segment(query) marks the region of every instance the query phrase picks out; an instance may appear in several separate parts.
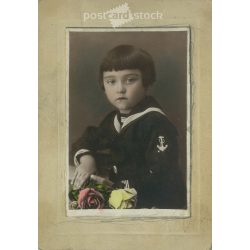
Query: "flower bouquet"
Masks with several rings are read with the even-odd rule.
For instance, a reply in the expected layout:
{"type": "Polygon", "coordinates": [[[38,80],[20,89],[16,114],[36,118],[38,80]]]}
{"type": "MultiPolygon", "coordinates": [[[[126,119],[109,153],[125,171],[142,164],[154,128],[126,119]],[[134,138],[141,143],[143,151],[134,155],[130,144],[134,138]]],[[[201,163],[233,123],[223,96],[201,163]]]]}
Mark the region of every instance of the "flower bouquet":
{"type": "Polygon", "coordinates": [[[74,190],[70,183],[69,200],[70,200],[69,204],[69,208],[73,210],[78,209],[130,209],[136,207],[137,199],[137,193],[135,189],[127,186],[123,189],[111,187],[104,184],[97,183],[95,180],[89,179],[86,184],[83,185],[80,189],[74,190]]]}

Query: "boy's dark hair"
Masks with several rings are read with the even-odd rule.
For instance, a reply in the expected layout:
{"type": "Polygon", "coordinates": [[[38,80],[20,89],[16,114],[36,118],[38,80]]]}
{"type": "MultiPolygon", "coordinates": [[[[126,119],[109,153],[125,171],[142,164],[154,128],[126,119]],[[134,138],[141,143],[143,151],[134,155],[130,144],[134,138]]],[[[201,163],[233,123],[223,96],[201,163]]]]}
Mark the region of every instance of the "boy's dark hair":
{"type": "Polygon", "coordinates": [[[141,71],[142,75],[142,81],[145,88],[151,85],[155,82],[156,78],[155,68],[153,60],[150,54],[143,50],[135,47],[131,45],[119,45],[108,52],[106,56],[103,60],[100,66],[99,75],[99,83],[104,90],[103,81],[103,72],[115,70],[116,71],[127,69],[137,69],[141,71]]]}

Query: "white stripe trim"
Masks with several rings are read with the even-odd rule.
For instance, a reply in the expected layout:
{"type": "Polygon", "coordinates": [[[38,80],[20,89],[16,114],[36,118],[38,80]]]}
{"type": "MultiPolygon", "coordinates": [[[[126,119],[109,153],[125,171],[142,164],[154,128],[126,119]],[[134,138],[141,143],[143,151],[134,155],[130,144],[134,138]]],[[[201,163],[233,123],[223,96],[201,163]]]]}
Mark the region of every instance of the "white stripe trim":
{"type": "Polygon", "coordinates": [[[83,154],[87,152],[90,152],[90,150],[85,149],[81,149],[77,151],[74,156],[74,162],[75,166],[81,165],[79,164],[81,163],[77,160],[77,156],[80,156],[78,155],[83,154]]]}
{"type": "Polygon", "coordinates": [[[118,120],[117,114],[114,118],[114,126],[117,132],[120,133],[121,129],[121,126],[118,120]]]}
{"type": "Polygon", "coordinates": [[[157,108],[152,107],[148,108],[142,112],[134,114],[130,116],[125,119],[123,125],[121,126],[118,120],[117,114],[115,117],[114,120],[114,126],[117,132],[120,133],[122,129],[133,121],[145,115],[150,112],[158,112],[165,116],[167,115],[162,111],[162,110],[158,108],[157,108]]]}

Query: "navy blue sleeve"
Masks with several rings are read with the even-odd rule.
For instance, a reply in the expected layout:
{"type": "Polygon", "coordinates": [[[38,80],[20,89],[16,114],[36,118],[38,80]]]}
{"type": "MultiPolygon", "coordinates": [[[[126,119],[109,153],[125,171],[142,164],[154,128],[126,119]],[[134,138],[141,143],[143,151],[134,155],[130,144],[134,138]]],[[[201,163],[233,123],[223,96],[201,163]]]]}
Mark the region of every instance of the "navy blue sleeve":
{"type": "Polygon", "coordinates": [[[94,126],[87,127],[81,137],[72,145],[71,152],[72,157],[74,160],[75,165],[78,165],[81,157],[88,154],[93,156],[96,160],[97,166],[104,166],[104,168],[111,165],[110,163],[111,159],[110,152],[110,143],[112,136],[110,132],[109,126],[108,126],[113,118],[113,112],[106,116],[98,127],[94,126]]]}
{"type": "Polygon", "coordinates": [[[145,155],[146,171],[145,175],[141,181],[140,194],[144,204],[141,204],[142,208],[144,206],[148,207],[153,206],[157,208],[185,208],[186,204],[186,190],[184,180],[178,165],[178,148],[177,131],[174,126],[164,118],[154,120],[145,141],[146,146],[145,155]]]}

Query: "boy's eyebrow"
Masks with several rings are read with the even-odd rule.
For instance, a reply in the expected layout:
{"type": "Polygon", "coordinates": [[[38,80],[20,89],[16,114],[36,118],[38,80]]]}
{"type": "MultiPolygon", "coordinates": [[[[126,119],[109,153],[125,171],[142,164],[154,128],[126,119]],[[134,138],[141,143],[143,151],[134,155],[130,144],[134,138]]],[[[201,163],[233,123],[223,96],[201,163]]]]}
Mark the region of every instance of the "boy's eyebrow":
{"type": "MultiPolygon", "coordinates": [[[[131,74],[127,74],[122,77],[133,76],[139,76],[139,74],[135,73],[129,73],[131,74]]],[[[104,79],[108,78],[117,77],[114,75],[108,75],[110,76],[105,76],[104,79]]]]}
{"type": "Polygon", "coordinates": [[[126,76],[139,76],[139,74],[135,73],[131,73],[129,74],[124,75],[126,76]]]}
{"type": "Polygon", "coordinates": [[[104,77],[104,79],[114,77],[116,76],[111,75],[109,76],[104,77]]]}

